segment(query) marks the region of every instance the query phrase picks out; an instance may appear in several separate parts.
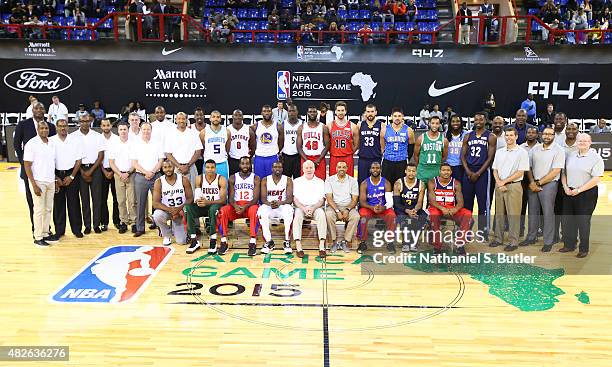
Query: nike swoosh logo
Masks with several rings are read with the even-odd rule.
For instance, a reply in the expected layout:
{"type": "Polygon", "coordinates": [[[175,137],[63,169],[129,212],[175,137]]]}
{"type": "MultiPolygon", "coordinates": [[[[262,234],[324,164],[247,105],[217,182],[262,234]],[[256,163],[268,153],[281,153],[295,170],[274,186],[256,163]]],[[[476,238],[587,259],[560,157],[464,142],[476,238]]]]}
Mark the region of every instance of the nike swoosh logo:
{"type": "Polygon", "coordinates": [[[164,48],[162,50],[162,55],[165,56],[169,55],[182,49],[182,47],[177,48],[177,49],[166,51],[164,46],[164,48]]]}
{"type": "Polygon", "coordinates": [[[434,97],[442,96],[443,95],[458,89],[475,82],[476,81],[472,81],[464,83],[439,89],[435,87],[436,80],[434,80],[430,86],[428,90],[429,96],[434,97]]]}

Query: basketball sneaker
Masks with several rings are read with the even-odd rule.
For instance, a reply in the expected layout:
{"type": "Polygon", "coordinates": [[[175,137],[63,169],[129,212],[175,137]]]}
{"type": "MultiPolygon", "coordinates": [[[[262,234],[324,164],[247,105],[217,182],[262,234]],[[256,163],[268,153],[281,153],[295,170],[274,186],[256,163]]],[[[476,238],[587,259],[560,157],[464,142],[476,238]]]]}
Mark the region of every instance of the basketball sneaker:
{"type": "Polygon", "coordinates": [[[365,241],[361,241],[357,249],[357,253],[362,254],[367,250],[367,245],[365,241]]]}
{"type": "Polygon", "coordinates": [[[342,248],[345,253],[349,253],[350,252],[350,248],[348,242],[349,241],[343,240],[340,243],[341,248],[342,248]]]}
{"type": "Polygon", "coordinates": [[[256,255],[256,244],[251,243],[249,244],[249,248],[247,254],[247,255],[252,257],[256,255]]]}
{"type": "Polygon", "coordinates": [[[164,237],[162,242],[163,246],[170,246],[172,242],[171,238],[169,237],[164,237]]]}
{"type": "Polygon", "coordinates": [[[269,241],[269,242],[264,243],[263,247],[262,245],[261,253],[266,254],[270,253],[271,251],[274,247],[274,243],[273,241],[269,241]]]}
{"type": "Polygon", "coordinates": [[[191,254],[195,252],[200,248],[200,244],[196,237],[194,237],[191,239],[191,243],[189,246],[186,251],[186,253],[191,254]]]}
{"type": "MultiPolygon", "coordinates": [[[[220,255],[224,255],[226,254],[228,250],[228,246],[227,242],[221,242],[221,244],[219,248],[218,253],[220,255]]],[[[211,247],[213,241],[216,242],[216,240],[212,239],[211,240],[211,247]]]]}
{"type": "Polygon", "coordinates": [[[291,254],[292,252],[292,247],[291,249],[290,241],[286,240],[283,244],[284,253],[287,254],[291,254]]]}
{"type": "Polygon", "coordinates": [[[331,247],[330,251],[331,253],[335,253],[338,249],[340,246],[338,242],[334,242],[331,247]]]}
{"type": "MultiPolygon", "coordinates": [[[[217,245],[216,240],[212,239],[211,238],[209,246],[208,253],[211,254],[217,253],[217,245]]],[[[227,244],[226,245],[227,247],[227,244]]]]}

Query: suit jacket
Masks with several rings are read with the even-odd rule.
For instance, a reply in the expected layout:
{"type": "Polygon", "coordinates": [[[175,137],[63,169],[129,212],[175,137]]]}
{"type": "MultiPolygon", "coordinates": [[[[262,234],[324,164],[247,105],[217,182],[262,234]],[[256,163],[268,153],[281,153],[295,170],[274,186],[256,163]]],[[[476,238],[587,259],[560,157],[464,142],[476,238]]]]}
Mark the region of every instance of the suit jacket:
{"type": "MultiPolygon", "coordinates": [[[[460,8],[458,11],[456,16],[458,17],[465,16],[472,16],[472,11],[468,8],[464,9],[460,8]]],[[[468,18],[467,20],[469,26],[473,26],[473,20],[472,18],[468,18]]],[[[460,24],[464,25],[464,22],[466,19],[461,19],[460,24]]]]}
{"type": "MultiPolygon", "coordinates": [[[[35,127],[33,118],[29,118],[18,122],[14,135],[14,148],[17,154],[17,156],[21,165],[20,177],[23,179],[28,179],[24,169],[23,160],[24,148],[27,142],[34,137],[38,135],[35,127]]],[[[49,137],[50,137],[56,134],[56,129],[54,124],[49,123],[49,137]]]]}

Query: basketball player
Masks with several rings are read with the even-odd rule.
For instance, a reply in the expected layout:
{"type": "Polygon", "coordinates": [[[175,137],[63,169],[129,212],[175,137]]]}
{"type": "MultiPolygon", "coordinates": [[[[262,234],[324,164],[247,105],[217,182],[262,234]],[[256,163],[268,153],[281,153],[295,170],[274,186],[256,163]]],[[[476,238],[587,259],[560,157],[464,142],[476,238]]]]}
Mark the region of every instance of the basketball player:
{"type": "MultiPolygon", "coordinates": [[[[357,252],[361,254],[367,250],[366,240],[368,235],[367,230],[367,223],[370,218],[383,218],[386,223],[387,230],[393,231],[395,229],[396,217],[393,207],[393,193],[391,185],[389,181],[381,176],[381,164],[378,162],[373,162],[370,169],[370,177],[360,184],[360,206],[359,213],[361,217],[360,227],[361,229],[361,241],[358,247],[357,252]]],[[[387,248],[391,253],[395,252],[395,247],[393,243],[388,243],[387,248]]]]}
{"type": "Polygon", "coordinates": [[[207,125],[200,133],[200,137],[204,150],[203,157],[205,161],[212,159],[216,162],[216,173],[223,175],[227,180],[229,177],[228,156],[226,143],[228,138],[228,135],[225,126],[221,126],[221,113],[215,109],[210,115],[210,125],[207,125]]]}
{"type": "Polygon", "coordinates": [[[255,123],[251,128],[255,134],[256,144],[254,162],[254,172],[257,177],[268,177],[272,172],[272,164],[278,160],[278,155],[284,144],[284,134],[282,129],[282,125],[277,122],[272,120],[272,111],[270,105],[263,105],[262,110],[263,120],[255,123]]]}
{"type": "MultiPolygon", "coordinates": [[[[393,189],[393,193],[394,211],[397,217],[397,222],[412,231],[418,231],[423,229],[427,221],[428,214],[423,210],[424,196],[426,186],[424,182],[416,178],[417,166],[413,163],[408,163],[405,172],[405,177],[401,178],[395,182],[393,189]]],[[[414,251],[418,250],[416,240],[414,243],[406,242],[402,247],[402,252],[414,251]]]]}
{"type": "Polygon", "coordinates": [[[376,120],[377,114],[376,106],[372,104],[368,104],[365,109],[365,120],[360,122],[359,127],[359,148],[358,171],[358,184],[362,182],[369,176],[371,164],[375,161],[380,162],[382,159],[382,150],[381,145],[382,141],[380,137],[385,135],[387,125],[383,124],[381,120],[376,120]]]}
{"type": "Polygon", "coordinates": [[[417,138],[414,154],[417,165],[417,179],[425,182],[439,175],[441,163],[446,160],[448,149],[448,141],[441,131],[441,119],[437,116],[432,116],[429,121],[429,130],[417,138]]]}
{"type": "Polygon", "coordinates": [[[340,160],[346,162],[348,167],[347,174],[354,177],[354,164],[353,155],[359,145],[359,131],[356,125],[352,124],[346,117],[347,109],[346,103],[342,101],[338,101],[335,105],[335,119],[327,124],[330,131],[330,167],[329,176],[335,176],[337,164],[340,160]]]}
{"type": "Polygon", "coordinates": [[[456,235],[455,243],[458,255],[465,255],[464,243],[465,233],[469,230],[472,214],[470,210],[464,208],[463,198],[461,185],[459,181],[452,177],[452,169],[448,163],[442,163],[439,176],[436,177],[428,182],[428,200],[430,204],[429,210],[431,223],[431,228],[434,232],[433,246],[435,254],[440,254],[442,245],[442,235],[440,232],[440,222],[442,217],[450,218],[461,228],[456,235]]]}
{"type": "Polygon", "coordinates": [[[190,239],[190,245],[186,251],[188,254],[192,254],[201,247],[197,237],[197,229],[200,217],[208,217],[209,221],[207,232],[210,237],[210,245],[207,253],[223,255],[227,252],[227,243],[221,245],[217,252],[217,217],[221,207],[227,200],[227,180],[221,175],[216,172],[216,164],[214,160],[210,159],[204,163],[204,175],[199,175],[196,179],[196,188],[194,191],[194,202],[184,207],[187,225],[187,229],[190,239]]]}
{"type": "Polygon", "coordinates": [[[380,134],[380,143],[383,148],[382,175],[386,180],[393,183],[402,177],[406,167],[407,161],[411,159],[414,149],[415,138],[413,130],[405,124],[403,111],[398,108],[394,108],[392,114],[392,125],[387,127],[384,135],[380,134]]]}
{"type": "Polygon", "coordinates": [[[307,113],[307,123],[302,125],[298,128],[297,149],[301,157],[302,173],[303,175],[303,165],[306,160],[314,161],[315,169],[315,175],[323,181],[326,177],[326,165],[325,156],[330,148],[330,133],[328,127],[317,120],[317,111],[315,106],[309,106],[307,113]]]}
{"type": "Polygon", "coordinates": [[[174,235],[177,244],[185,244],[187,239],[183,219],[183,208],[187,205],[193,203],[193,192],[188,178],[179,174],[175,173],[175,167],[169,160],[165,160],[162,165],[163,176],[159,177],[155,182],[153,190],[153,219],[160,231],[163,238],[163,246],[169,246],[172,242],[172,235],[174,235]],[[172,223],[172,228],[166,223],[170,220],[172,223]]]}
{"type": "Polygon", "coordinates": [[[461,117],[458,115],[453,115],[450,120],[449,127],[446,133],[446,138],[448,142],[448,154],[446,160],[446,162],[450,165],[453,172],[452,176],[460,182],[463,180],[464,170],[461,160],[462,147],[464,138],[468,132],[463,128],[463,123],[461,117]]]}
{"type": "Polygon", "coordinates": [[[490,167],[494,159],[497,145],[497,138],[495,134],[485,128],[486,120],[486,112],[477,112],[474,117],[474,126],[473,130],[464,136],[461,151],[461,161],[464,171],[464,175],[462,181],[462,193],[464,201],[464,206],[468,211],[473,211],[475,196],[478,202],[478,230],[483,232],[486,241],[488,236],[490,221],[490,210],[492,198],[492,194],[490,189],[492,180],[490,167]]]}
{"type": "Polygon", "coordinates": [[[287,176],[295,179],[300,176],[300,157],[297,146],[298,134],[298,130],[302,124],[302,120],[299,119],[298,114],[298,109],[296,105],[288,105],[288,119],[283,123],[284,137],[284,145],[282,151],[281,159],[283,162],[283,171],[287,176]]]}
{"type": "Polygon", "coordinates": [[[258,222],[257,217],[258,203],[260,196],[260,178],[252,172],[251,158],[247,156],[241,158],[240,163],[240,171],[230,177],[228,185],[229,187],[229,204],[222,207],[219,216],[219,220],[221,223],[221,247],[226,249],[227,245],[228,223],[237,219],[244,218],[249,218],[250,236],[248,256],[256,256],[256,246],[257,228],[258,222]]]}
{"type": "MultiPolygon", "coordinates": [[[[191,129],[199,136],[200,132],[206,127],[205,117],[205,113],[202,107],[195,107],[194,114],[193,123],[190,124],[189,128],[191,129]]],[[[196,166],[197,175],[202,175],[203,169],[204,161],[202,156],[200,156],[194,165],[196,166]]]]}
{"type": "Polygon", "coordinates": [[[266,242],[262,247],[261,252],[265,254],[271,252],[274,248],[274,242],[271,235],[270,228],[270,219],[275,218],[282,218],[285,232],[285,239],[283,244],[284,252],[289,255],[292,251],[290,243],[290,234],[294,211],[292,206],[293,200],[293,184],[292,179],[283,174],[283,164],[280,160],[272,164],[272,175],[266,177],[261,180],[261,199],[262,205],[260,205],[257,213],[262,229],[263,237],[266,242]]]}
{"type": "Polygon", "coordinates": [[[193,188],[195,185],[195,179],[197,175],[197,170],[195,164],[200,157],[201,159],[203,147],[198,135],[192,130],[187,128],[187,114],[179,111],[176,115],[176,127],[172,129],[167,129],[167,135],[165,139],[165,145],[164,150],[166,157],[174,166],[177,172],[188,179],[193,188]]]}
{"type": "Polygon", "coordinates": [[[227,127],[228,137],[226,144],[226,149],[229,153],[229,176],[233,175],[239,171],[239,162],[241,157],[254,155],[256,142],[255,132],[243,123],[243,114],[241,110],[237,109],[233,111],[232,118],[232,124],[227,127]]]}
{"type": "Polygon", "coordinates": [[[110,149],[112,144],[116,143],[119,139],[119,137],[111,131],[112,126],[110,120],[106,119],[101,119],[101,127],[104,146],[104,157],[102,163],[102,183],[101,216],[101,223],[100,230],[104,231],[108,230],[109,219],[108,198],[109,188],[112,195],[112,218],[115,228],[119,228],[120,222],[117,197],[113,172],[109,162],[110,158],[110,149]]]}

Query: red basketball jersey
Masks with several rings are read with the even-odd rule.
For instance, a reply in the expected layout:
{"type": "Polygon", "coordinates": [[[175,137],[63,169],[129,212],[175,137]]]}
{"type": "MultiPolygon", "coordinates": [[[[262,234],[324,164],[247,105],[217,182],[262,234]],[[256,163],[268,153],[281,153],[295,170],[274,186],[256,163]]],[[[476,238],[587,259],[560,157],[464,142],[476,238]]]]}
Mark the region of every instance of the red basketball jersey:
{"type": "Polygon", "coordinates": [[[455,179],[452,177],[447,185],[442,185],[439,181],[438,177],[434,177],[435,183],[434,193],[436,202],[440,205],[449,208],[453,208],[456,204],[454,188],[455,184],[455,179]]]}
{"type": "Polygon", "coordinates": [[[353,138],[352,134],[351,123],[349,122],[343,127],[339,127],[334,119],[332,123],[331,132],[331,140],[330,155],[335,156],[345,156],[353,154],[353,150],[352,146],[353,138]]]}

